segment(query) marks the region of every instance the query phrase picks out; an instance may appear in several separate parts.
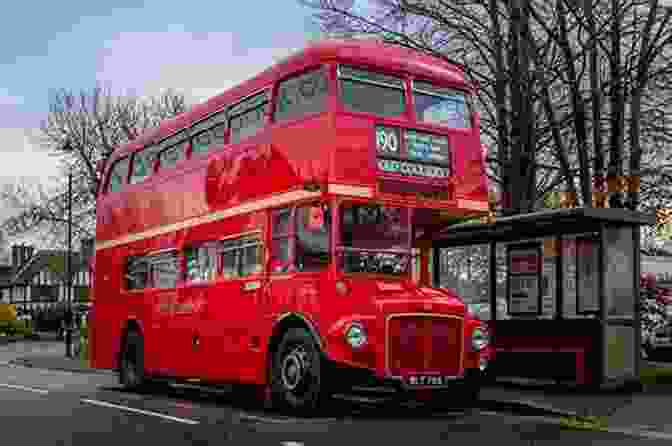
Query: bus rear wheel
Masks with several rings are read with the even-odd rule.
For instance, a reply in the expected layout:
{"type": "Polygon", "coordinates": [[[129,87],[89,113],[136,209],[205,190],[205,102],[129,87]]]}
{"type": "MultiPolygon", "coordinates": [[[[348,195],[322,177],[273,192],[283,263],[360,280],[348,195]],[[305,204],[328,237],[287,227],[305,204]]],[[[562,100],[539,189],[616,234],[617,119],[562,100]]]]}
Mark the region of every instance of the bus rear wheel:
{"type": "Polygon", "coordinates": [[[271,371],[271,394],[273,406],[277,408],[305,414],[315,411],[327,398],[326,386],[323,380],[324,374],[324,366],[319,348],[313,337],[307,330],[299,328],[292,328],[286,332],[274,355],[271,371]]]}

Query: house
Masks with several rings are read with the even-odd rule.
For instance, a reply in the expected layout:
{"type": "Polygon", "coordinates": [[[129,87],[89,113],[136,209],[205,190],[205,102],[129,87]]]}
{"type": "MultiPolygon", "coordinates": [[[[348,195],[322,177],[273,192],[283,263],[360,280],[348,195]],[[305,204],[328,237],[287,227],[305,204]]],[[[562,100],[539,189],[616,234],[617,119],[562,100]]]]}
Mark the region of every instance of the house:
{"type": "Polygon", "coordinates": [[[646,250],[642,250],[641,259],[641,274],[654,274],[659,285],[666,286],[672,285],[672,242],[665,242],[662,246],[646,250]]]}
{"type": "Polygon", "coordinates": [[[8,303],[10,295],[11,289],[11,282],[13,275],[13,269],[11,265],[0,265],[0,303],[8,303]]]}
{"type": "MultiPolygon", "coordinates": [[[[67,292],[68,282],[66,272],[66,266],[67,250],[43,250],[35,251],[32,246],[11,246],[12,275],[9,284],[4,286],[9,289],[8,300],[3,301],[15,304],[18,309],[41,309],[51,307],[60,302],[67,302],[67,292]]],[[[89,302],[89,285],[91,281],[89,266],[92,244],[89,240],[82,243],[82,252],[72,252],[71,261],[72,303],[78,303],[89,302]]]]}

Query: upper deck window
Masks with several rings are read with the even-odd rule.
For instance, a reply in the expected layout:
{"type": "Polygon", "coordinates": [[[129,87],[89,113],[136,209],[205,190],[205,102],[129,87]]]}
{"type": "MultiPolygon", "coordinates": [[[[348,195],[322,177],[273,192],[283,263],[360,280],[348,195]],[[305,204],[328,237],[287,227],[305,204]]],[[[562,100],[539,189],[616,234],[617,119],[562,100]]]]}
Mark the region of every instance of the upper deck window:
{"type": "Polygon", "coordinates": [[[326,69],[320,68],[283,81],[279,84],[276,110],[273,118],[278,121],[297,118],[310,113],[317,113],[323,111],[326,107],[326,101],[328,94],[328,85],[326,69]]]}
{"type": "Polygon", "coordinates": [[[217,266],[218,242],[207,242],[197,246],[190,247],[185,251],[186,263],[186,280],[192,282],[197,282],[210,281],[215,278],[217,266]]]}
{"type": "Polygon", "coordinates": [[[231,130],[230,138],[232,143],[238,142],[245,138],[256,134],[264,125],[269,103],[269,95],[266,91],[246,99],[231,107],[228,112],[229,120],[229,126],[231,130]]]}
{"type": "Polygon", "coordinates": [[[349,111],[364,112],[384,116],[397,116],[405,113],[404,82],[401,78],[342,65],[338,69],[341,101],[349,111]]]}
{"type": "Polygon", "coordinates": [[[131,171],[130,183],[135,184],[140,182],[151,175],[156,157],[156,150],[152,148],[146,148],[134,155],[131,171]]]}
{"type": "Polygon", "coordinates": [[[126,180],[128,173],[129,162],[129,158],[127,157],[120,160],[116,161],[111,171],[108,186],[108,192],[115,192],[120,191],[122,187],[126,180]]]}
{"type": "Polygon", "coordinates": [[[192,155],[197,156],[208,152],[211,145],[213,145],[213,136],[211,130],[206,130],[194,136],[192,140],[192,155]]]}
{"type": "Polygon", "coordinates": [[[225,143],[226,127],[226,112],[219,112],[196,124],[191,128],[192,140],[192,148],[191,152],[192,156],[199,156],[209,152],[215,145],[222,145],[225,143]]]}
{"type": "Polygon", "coordinates": [[[467,96],[463,91],[435,86],[427,82],[413,81],[413,91],[416,115],[418,120],[451,128],[470,128],[470,116],[467,96]]]}
{"type": "Polygon", "coordinates": [[[183,159],[185,155],[186,142],[182,142],[162,151],[159,155],[161,169],[166,168],[174,167],[177,163],[179,161],[183,159]]]}

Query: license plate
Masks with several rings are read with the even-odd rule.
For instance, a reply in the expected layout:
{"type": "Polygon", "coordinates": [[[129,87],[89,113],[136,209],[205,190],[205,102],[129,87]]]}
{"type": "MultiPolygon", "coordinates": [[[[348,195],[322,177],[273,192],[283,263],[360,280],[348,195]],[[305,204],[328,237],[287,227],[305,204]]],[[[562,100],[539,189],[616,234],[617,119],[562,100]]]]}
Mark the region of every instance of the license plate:
{"type": "Polygon", "coordinates": [[[444,386],[454,379],[451,377],[436,375],[411,375],[406,378],[406,383],[410,386],[444,386]]]}

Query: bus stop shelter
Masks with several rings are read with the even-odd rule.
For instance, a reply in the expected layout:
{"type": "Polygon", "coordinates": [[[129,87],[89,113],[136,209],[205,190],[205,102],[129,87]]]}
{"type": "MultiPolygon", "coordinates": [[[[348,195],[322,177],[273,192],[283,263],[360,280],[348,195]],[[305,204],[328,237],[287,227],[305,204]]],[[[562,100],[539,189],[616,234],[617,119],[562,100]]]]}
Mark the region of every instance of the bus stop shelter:
{"type": "Polygon", "coordinates": [[[655,216],[623,209],[607,208],[571,208],[545,211],[500,218],[490,223],[464,223],[450,226],[432,234],[432,279],[436,287],[441,285],[440,250],[479,244],[488,246],[488,292],[490,311],[488,326],[491,332],[494,355],[491,372],[497,376],[511,376],[574,381],[581,385],[605,386],[626,384],[639,379],[640,343],[639,314],[640,224],[655,224],[655,216]],[[504,298],[506,303],[504,317],[495,310],[504,298]]]}

